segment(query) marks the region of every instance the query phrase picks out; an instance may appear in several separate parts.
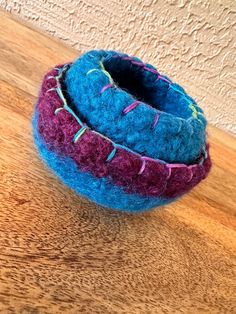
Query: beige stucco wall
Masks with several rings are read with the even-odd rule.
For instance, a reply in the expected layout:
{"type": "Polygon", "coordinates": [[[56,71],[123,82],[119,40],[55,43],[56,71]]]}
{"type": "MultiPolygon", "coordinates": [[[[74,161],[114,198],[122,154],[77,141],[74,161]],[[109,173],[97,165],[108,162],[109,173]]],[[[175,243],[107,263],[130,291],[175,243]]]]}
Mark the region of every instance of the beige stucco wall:
{"type": "Polygon", "coordinates": [[[236,37],[235,33],[236,11],[236,0],[111,0],[86,0],[81,1],[71,0],[0,0],[0,6],[30,22],[34,25],[61,39],[66,43],[75,47],[79,53],[89,49],[98,48],[117,49],[141,57],[144,61],[152,63],[162,72],[167,74],[175,81],[183,85],[191,96],[195,97],[203,108],[209,121],[223,129],[236,134],[236,124],[235,51],[236,37]]]}

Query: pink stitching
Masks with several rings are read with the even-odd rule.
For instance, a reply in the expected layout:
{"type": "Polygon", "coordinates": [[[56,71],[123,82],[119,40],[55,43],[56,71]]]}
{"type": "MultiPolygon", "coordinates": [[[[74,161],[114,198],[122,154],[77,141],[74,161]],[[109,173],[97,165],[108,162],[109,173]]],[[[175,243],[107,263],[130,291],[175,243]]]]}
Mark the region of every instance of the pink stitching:
{"type": "Polygon", "coordinates": [[[168,166],[166,167],[171,168],[178,168],[187,167],[187,165],[183,164],[172,164],[170,163],[166,165],[168,166]]]}
{"type": "Polygon", "coordinates": [[[101,89],[100,94],[101,94],[107,89],[112,87],[113,85],[110,83],[106,85],[101,89]]]}
{"type": "Polygon", "coordinates": [[[131,60],[133,61],[130,62],[134,65],[141,66],[139,67],[143,67],[146,65],[144,63],[131,60]]]}
{"type": "Polygon", "coordinates": [[[171,169],[173,168],[169,168],[167,165],[167,168],[169,172],[168,173],[167,179],[168,181],[171,176],[171,169]]]}
{"type": "Polygon", "coordinates": [[[191,165],[187,167],[191,169],[197,166],[195,163],[194,165],[191,165]]]}
{"type": "Polygon", "coordinates": [[[129,61],[132,61],[133,60],[132,57],[121,57],[121,59],[129,61]]]}
{"type": "Polygon", "coordinates": [[[170,80],[167,79],[160,75],[160,79],[166,82],[171,85],[172,84],[170,80]]]}
{"type": "Polygon", "coordinates": [[[138,173],[138,174],[142,174],[145,168],[146,164],[146,160],[142,158],[141,157],[142,161],[142,165],[138,173]]]}
{"type": "Polygon", "coordinates": [[[150,68],[146,66],[145,65],[144,70],[145,70],[150,72],[154,74],[159,74],[157,71],[157,70],[150,68]]]}
{"type": "Polygon", "coordinates": [[[170,178],[171,174],[173,168],[183,168],[188,166],[184,164],[173,164],[169,163],[171,164],[166,164],[167,167],[169,171],[169,173],[167,177],[167,180],[170,178]]]}
{"type": "Polygon", "coordinates": [[[158,112],[157,112],[154,118],[154,119],[153,123],[152,128],[156,128],[155,127],[158,122],[160,117],[160,113],[158,112]]]}
{"type": "Polygon", "coordinates": [[[136,101],[138,100],[135,101],[126,107],[123,111],[124,114],[126,114],[135,108],[140,104],[140,101],[136,101]]]}
{"type": "Polygon", "coordinates": [[[167,181],[170,178],[171,174],[173,168],[184,168],[188,167],[187,168],[190,172],[190,179],[186,182],[190,182],[192,180],[193,176],[192,168],[196,166],[197,165],[192,165],[188,166],[184,164],[166,164],[167,167],[169,171],[169,173],[167,177],[167,181]]]}
{"type": "Polygon", "coordinates": [[[192,180],[193,176],[192,168],[188,167],[188,168],[190,172],[190,179],[186,182],[190,182],[192,180]]]}

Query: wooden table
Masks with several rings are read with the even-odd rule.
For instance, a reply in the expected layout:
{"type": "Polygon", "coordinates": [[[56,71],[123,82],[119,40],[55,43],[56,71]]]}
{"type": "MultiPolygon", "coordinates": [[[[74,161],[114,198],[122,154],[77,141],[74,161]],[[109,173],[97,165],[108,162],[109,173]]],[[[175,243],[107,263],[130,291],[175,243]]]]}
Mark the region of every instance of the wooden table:
{"type": "Polygon", "coordinates": [[[0,186],[0,313],[187,313],[233,313],[235,304],[235,230],[236,222],[234,216],[236,209],[236,139],[213,127],[209,127],[211,150],[214,166],[208,179],[175,204],[145,214],[130,215],[103,209],[80,198],[67,188],[52,174],[48,171],[39,158],[33,145],[31,133],[31,117],[40,82],[45,71],[56,64],[73,60],[79,53],[15,20],[6,13],[0,12],[0,23],[0,186]]]}

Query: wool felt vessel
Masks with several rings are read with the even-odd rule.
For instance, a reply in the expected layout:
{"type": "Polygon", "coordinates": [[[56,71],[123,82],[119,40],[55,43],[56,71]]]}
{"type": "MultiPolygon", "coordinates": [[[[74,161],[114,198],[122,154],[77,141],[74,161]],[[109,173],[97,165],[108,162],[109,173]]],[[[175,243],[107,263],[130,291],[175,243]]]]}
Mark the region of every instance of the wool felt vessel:
{"type": "Polygon", "coordinates": [[[57,66],[49,71],[44,77],[33,117],[33,132],[36,146],[42,158],[61,180],[79,194],[105,207],[132,212],[139,212],[172,202],[190,190],[206,177],[211,167],[211,163],[206,135],[206,128],[207,122],[202,110],[192,98],[178,84],[174,83],[166,76],[162,75],[151,65],[143,62],[138,58],[114,51],[94,50],[84,54],[74,62],[57,66]]]}

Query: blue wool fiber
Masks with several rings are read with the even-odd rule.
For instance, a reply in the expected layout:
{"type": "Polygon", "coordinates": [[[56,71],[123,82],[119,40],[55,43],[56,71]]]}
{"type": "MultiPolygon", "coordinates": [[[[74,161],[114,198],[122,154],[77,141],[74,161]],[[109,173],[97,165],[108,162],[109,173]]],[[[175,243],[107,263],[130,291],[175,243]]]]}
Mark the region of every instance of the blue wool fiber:
{"type": "Polygon", "coordinates": [[[149,64],[144,64],[140,59],[133,57],[133,64],[127,55],[113,51],[94,50],[86,53],[74,62],[66,73],[65,86],[76,114],[92,128],[110,138],[115,142],[123,145],[143,155],[170,162],[191,164],[197,159],[206,140],[206,121],[201,110],[193,99],[187,95],[183,88],[177,84],[170,82],[169,78],[163,75],[160,80],[155,73],[155,68],[149,64]],[[138,100],[142,102],[126,114],[123,113],[125,108],[138,100]],[[159,112],[158,122],[152,128],[157,112],[159,112]]]}

